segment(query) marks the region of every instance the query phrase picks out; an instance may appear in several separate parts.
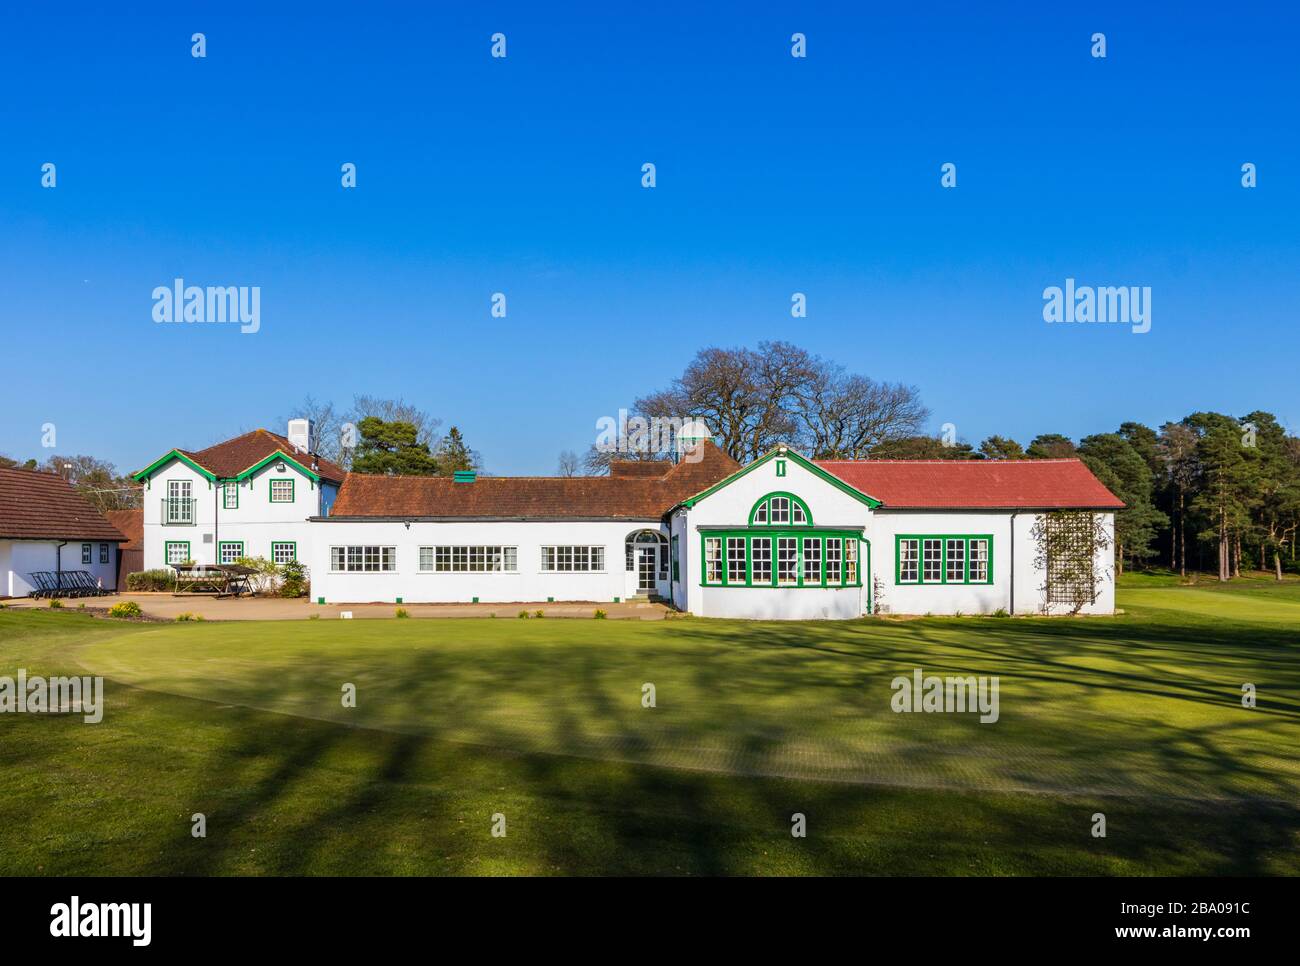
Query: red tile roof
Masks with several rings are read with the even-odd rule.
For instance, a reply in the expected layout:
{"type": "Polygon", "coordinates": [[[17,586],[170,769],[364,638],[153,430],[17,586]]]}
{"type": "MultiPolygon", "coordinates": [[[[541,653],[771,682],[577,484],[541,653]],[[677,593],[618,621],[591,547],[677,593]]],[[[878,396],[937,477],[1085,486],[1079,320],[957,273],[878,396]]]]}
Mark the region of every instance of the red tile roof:
{"type": "Polygon", "coordinates": [[[693,463],[684,458],[658,477],[479,477],[473,483],[457,483],[447,477],[384,476],[348,473],[331,512],[331,518],[380,517],[499,519],[657,519],[679,501],[709,487],[739,469],[738,463],[711,443],[705,443],[702,458],[693,463]]]}
{"type": "Polygon", "coordinates": [[[1124,506],[1079,459],[1048,459],[1040,460],[914,460],[823,460],[816,464],[862,492],[883,502],[885,509],[921,508],[932,509],[1120,509],[1124,506]]]}
{"type": "Polygon", "coordinates": [[[143,550],[143,511],[139,509],[107,510],[104,515],[112,526],[121,532],[126,538],[127,542],[120,545],[119,550],[143,550]]]}
{"type": "Polygon", "coordinates": [[[0,538],[23,539],[124,541],[124,535],[116,529],[79,493],[58,474],[0,467],[0,538]]]}
{"type": "Polygon", "coordinates": [[[198,451],[177,450],[199,465],[221,478],[232,478],[276,452],[282,453],[315,472],[324,479],[334,482],[341,482],[346,474],[342,467],[318,455],[301,453],[294,448],[287,438],[260,428],[248,433],[198,451]]]}

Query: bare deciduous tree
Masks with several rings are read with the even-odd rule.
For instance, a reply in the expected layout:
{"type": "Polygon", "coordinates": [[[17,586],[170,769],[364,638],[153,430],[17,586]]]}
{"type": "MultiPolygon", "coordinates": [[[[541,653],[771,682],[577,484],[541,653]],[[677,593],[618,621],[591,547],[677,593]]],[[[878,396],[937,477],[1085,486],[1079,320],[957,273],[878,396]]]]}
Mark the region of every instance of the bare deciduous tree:
{"type": "Polygon", "coordinates": [[[579,475],[579,460],[577,454],[571,450],[564,450],[559,454],[557,471],[557,475],[561,477],[574,477],[579,475]]]}

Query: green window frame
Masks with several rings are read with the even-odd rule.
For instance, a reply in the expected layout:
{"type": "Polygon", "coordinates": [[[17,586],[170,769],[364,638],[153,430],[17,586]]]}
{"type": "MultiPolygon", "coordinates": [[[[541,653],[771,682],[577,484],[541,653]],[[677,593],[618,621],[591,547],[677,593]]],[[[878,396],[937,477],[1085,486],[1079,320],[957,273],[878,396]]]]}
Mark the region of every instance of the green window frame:
{"type": "Polygon", "coordinates": [[[239,483],[232,481],[223,482],[222,501],[222,508],[225,510],[235,510],[239,508],[239,483]]]}
{"type": "Polygon", "coordinates": [[[84,565],[90,565],[92,562],[92,544],[88,543],[83,543],[81,546],[81,563],[84,565]]]}
{"type": "Polygon", "coordinates": [[[939,584],[987,585],[994,583],[993,562],[993,536],[989,534],[897,534],[895,538],[895,584],[906,586],[939,584]]]}
{"type": "Polygon", "coordinates": [[[291,562],[297,562],[296,541],[272,541],[270,545],[271,562],[280,565],[291,562]],[[289,550],[287,558],[281,560],[277,555],[277,548],[283,548],[288,546],[289,550]]]}
{"type": "Polygon", "coordinates": [[[754,528],[701,532],[701,585],[707,587],[813,588],[863,587],[862,553],[869,564],[869,544],[858,531],[830,530],[810,530],[801,526],[781,529],[759,526],[754,528]]]}
{"type": "Polygon", "coordinates": [[[809,527],[813,525],[813,518],[806,503],[800,498],[792,493],[784,491],[775,491],[765,495],[754,504],[749,514],[748,523],[750,527],[772,526],[777,527],[809,527]]]}
{"type": "Polygon", "coordinates": [[[99,564],[108,564],[110,561],[109,544],[105,543],[101,543],[99,546],[99,564]]]}
{"type": "Polygon", "coordinates": [[[787,461],[784,459],[778,459],[775,461],[776,469],[776,477],[785,477],[787,474],[787,461]]]}
{"type": "Polygon", "coordinates": [[[670,539],[671,579],[674,583],[680,580],[679,559],[679,539],[677,535],[672,535],[670,539]]]}
{"type": "Polygon", "coordinates": [[[244,549],[244,541],[219,541],[217,551],[217,560],[218,564],[232,564],[236,560],[245,556],[244,549]],[[228,548],[237,548],[237,551],[228,560],[226,552],[228,548]]]}
{"type": "Polygon", "coordinates": [[[273,476],[269,481],[268,492],[269,502],[277,504],[293,503],[295,499],[295,481],[292,477],[288,478],[278,477],[273,476]],[[275,486],[278,483],[287,483],[289,487],[289,494],[288,499],[277,499],[276,495],[275,486]]]}
{"type": "Polygon", "coordinates": [[[174,566],[191,560],[190,541],[166,541],[164,545],[164,564],[168,566],[174,566]],[[184,548],[183,555],[174,561],[172,558],[172,548],[184,548]]]}

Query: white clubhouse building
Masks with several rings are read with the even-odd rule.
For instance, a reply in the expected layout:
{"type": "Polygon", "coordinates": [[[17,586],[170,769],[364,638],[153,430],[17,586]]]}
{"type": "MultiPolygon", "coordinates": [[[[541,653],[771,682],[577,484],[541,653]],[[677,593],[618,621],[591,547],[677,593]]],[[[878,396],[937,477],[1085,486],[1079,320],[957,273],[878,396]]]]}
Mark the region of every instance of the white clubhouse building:
{"type": "Polygon", "coordinates": [[[307,451],[308,424],[294,419],[287,437],[260,430],[197,452],[172,450],[136,476],[146,487],[143,528],[145,567],[232,561],[242,556],[301,561],[309,568],[312,600],[323,603],[616,601],[655,596],[697,616],[769,619],[847,619],[869,614],[1064,613],[1079,607],[1078,588],[1062,586],[1085,572],[1088,585],[1081,613],[1110,614],[1115,606],[1112,550],[1103,542],[1089,544],[1089,559],[1055,566],[1043,550],[1041,522],[1054,511],[1090,511],[1109,535],[1120,503],[1079,460],[963,461],[813,461],[783,445],[742,467],[709,440],[700,441],[676,463],[615,461],[604,477],[404,477],[353,474],[307,451]]]}

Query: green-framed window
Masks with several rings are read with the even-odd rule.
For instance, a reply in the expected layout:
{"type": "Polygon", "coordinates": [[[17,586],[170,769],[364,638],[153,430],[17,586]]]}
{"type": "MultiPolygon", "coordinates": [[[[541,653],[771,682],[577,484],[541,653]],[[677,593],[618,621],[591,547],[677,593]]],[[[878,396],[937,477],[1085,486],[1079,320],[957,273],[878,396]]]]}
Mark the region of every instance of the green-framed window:
{"type": "Polygon", "coordinates": [[[229,481],[223,484],[222,497],[222,508],[226,510],[234,510],[239,508],[239,485],[237,482],[229,481]]]}
{"type": "Polygon", "coordinates": [[[271,503],[294,503],[294,489],[295,481],[291,478],[284,478],[272,477],[269,482],[269,499],[271,503]]]}
{"type": "Polygon", "coordinates": [[[165,563],[172,566],[184,563],[191,559],[190,546],[190,541],[166,541],[165,546],[165,563]]]}
{"type": "Polygon", "coordinates": [[[784,459],[778,459],[775,461],[776,473],[776,477],[785,477],[787,474],[787,461],[784,459]]]}
{"type": "Polygon", "coordinates": [[[810,531],[804,528],[783,530],[759,526],[742,530],[701,533],[702,582],[704,586],[793,588],[862,587],[862,576],[859,566],[860,533],[850,531],[810,531]]]}
{"type": "Polygon", "coordinates": [[[218,563],[223,565],[228,564],[233,564],[237,560],[245,556],[244,551],[244,541],[221,541],[218,545],[218,563]]]}
{"type": "Polygon", "coordinates": [[[677,535],[672,535],[670,539],[671,580],[675,582],[680,581],[679,560],[679,539],[677,535]]]}
{"type": "Polygon", "coordinates": [[[896,584],[989,584],[993,583],[992,534],[902,534],[895,537],[896,584]]]}
{"type": "Polygon", "coordinates": [[[811,526],[813,521],[812,516],[805,502],[800,498],[789,492],[780,491],[767,494],[755,503],[750,512],[749,526],[811,526]]]}
{"type": "Polygon", "coordinates": [[[101,543],[99,546],[99,564],[108,564],[110,561],[109,544],[105,543],[101,543]]]}
{"type": "Polygon", "coordinates": [[[271,559],[274,564],[281,565],[296,561],[296,542],[292,541],[272,541],[271,546],[271,559]]]}
{"type": "Polygon", "coordinates": [[[92,562],[92,544],[88,543],[83,543],[81,546],[81,563],[84,565],[90,565],[92,562]]]}

